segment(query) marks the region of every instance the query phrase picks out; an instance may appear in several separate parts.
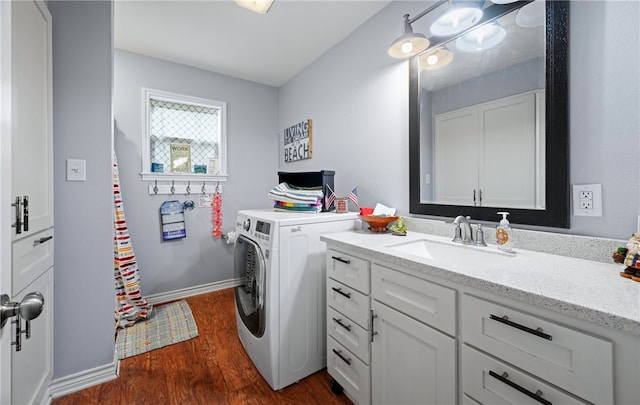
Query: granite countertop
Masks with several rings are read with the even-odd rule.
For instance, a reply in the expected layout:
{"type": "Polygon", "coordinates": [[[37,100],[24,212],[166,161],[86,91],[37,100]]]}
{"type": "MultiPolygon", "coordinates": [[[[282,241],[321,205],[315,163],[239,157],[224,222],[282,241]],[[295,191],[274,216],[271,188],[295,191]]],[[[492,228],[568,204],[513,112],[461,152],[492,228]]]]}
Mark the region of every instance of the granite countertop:
{"type": "MultiPolygon", "coordinates": [[[[321,239],[334,248],[345,248],[375,260],[380,260],[454,282],[473,287],[567,315],[616,329],[634,335],[640,335],[640,283],[620,277],[619,273],[625,268],[621,264],[605,263],[514,248],[516,254],[483,263],[471,262],[467,265],[434,261],[421,256],[401,252],[388,248],[391,246],[424,239],[450,244],[450,238],[428,234],[409,232],[403,237],[369,232],[365,230],[322,235],[321,239]]],[[[481,247],[466,247],[473,250],[481,249],[499,253],[495,246],[481,247]]]]}

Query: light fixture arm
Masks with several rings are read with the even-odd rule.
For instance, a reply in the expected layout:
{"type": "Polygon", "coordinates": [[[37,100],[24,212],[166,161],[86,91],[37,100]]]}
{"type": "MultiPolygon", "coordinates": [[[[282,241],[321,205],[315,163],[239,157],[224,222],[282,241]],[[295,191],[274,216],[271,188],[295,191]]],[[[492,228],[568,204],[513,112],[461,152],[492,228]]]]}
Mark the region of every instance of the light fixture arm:
{"type": "Polygon", "coordinates": [[[440,6],[444,3],[448,2],[448,0],[439,0],[430,7],[421,12],[414,17],[407,20],[408,24],[413,24],[413,23],[440,6]]]}

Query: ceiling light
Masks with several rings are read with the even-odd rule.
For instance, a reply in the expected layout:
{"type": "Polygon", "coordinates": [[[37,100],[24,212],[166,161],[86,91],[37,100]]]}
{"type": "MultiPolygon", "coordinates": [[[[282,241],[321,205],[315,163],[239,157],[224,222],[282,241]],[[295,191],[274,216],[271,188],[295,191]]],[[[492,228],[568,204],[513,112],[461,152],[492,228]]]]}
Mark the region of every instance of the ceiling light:
{"type": "Polygon", "coordinates": [[[410,23],[412,22],[409,18],[409,14],[405,14],[403,18],[403,26],[402,35],[394,41],[388,51],[388,53],[391,57],[398,58],[407,58],[418,54],[427,49],[430,43],[428,39],[422,34],[418,33],[414,33],[410,23]]]}
{"type": "Polygon", "coordinates": [[[419,60],[419,65],[421,70],[435,70],[443,67],[447,65],[451,62],[453,58],[453,54],[449,50],[445,48],[440,48],[425,53],[420,55],[419,60]]]}
{"type": "Polygon", "coordinates": [[[456,41],[456,45],[459,50],[467,52],[476,52],[494,47],[502,41],[506,35],[505,29],[497,23],[493,23],[489,24],[486,24],[471,31],[458,38],[456,41]]]}
{"type": "Polygon", "coordinates": [[[274,0],[235,0],[236,4],[240,6],[261,14],[264,14],[268,12],[274,0]]]}
{"type": "Polygon", "coordinates": [[[449,10],[445,12],[432,24],[430,29],[432,34],[438,36],[447,36],[456,34],[466,30],[476,24],[482,18],[483,12],[480,8],[472,7],[460,7],[450,6],[449,10]]]}

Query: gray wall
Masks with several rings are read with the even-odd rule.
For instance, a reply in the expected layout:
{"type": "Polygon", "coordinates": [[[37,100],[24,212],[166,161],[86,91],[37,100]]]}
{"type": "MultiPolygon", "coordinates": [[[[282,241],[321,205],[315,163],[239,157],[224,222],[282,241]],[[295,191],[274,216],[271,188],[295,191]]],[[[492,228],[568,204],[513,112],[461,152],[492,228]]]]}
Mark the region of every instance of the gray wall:
{"type": "MultiPolygon", "coordinates": [[[[415,15],[425,8],[424,2],[398,1],[392,3],[281,88],[279,94],[279,129],[306,118],[314,119],[313,159],[286,164],[280,151],[280,168],[284,170],[335,169],[337,194],[344,195],[357,184],[362,206],[370,206],[378,202],[397,207],[402,215],[408,215],[408,62],[392,60],[386,54],[389,43],[399,35],[402,15],[408,13],[415,15]]],[[[570,12],[570,184],[601,183],[603,192],[603,214],[601,218],[571,216],[571,228],[560,232],[627,239],[635,229],[640,208],[639,109],[640,62],[638,53],[640,2],[635,1],[572,1],[570,12]]],[[[280,148],[283,141],[280,130],[280,148]]]]}
{"type": "MultiPolygon", "coordinates": [[[[233,248],[222,240],[215,239],[211,234],[212,227],[210,207],[185,212],[187,238],[168,242],[162,242],[158,211],[163,201],[176,199],[184,202],[185,196],[149,195],[147,182],[142,182],[139,174],[141,170],[142,114],[142,87],[223,101],[227,102],[228,182],[221,183],[223,202],[223,227],[225,232],[235,229],[235,215],[239,209],[254,208],[269,208],[272,204],[267,195],[270,188],[277,184],[277,121],[278,111],[277,88],[267,86],[116,49],[114,73],[114,110],[116,126],[114,140],[118,160],[125,213],[140,271],[143,295],[158,294],[233,278],[233,248]]],[[[201,186],[192,183],[193,192],[197,194],[201,186]]]]}
{"type": "Polygon", "coordinates": [[[112,118],[112,8],[109,2],[48,1],[53,20],[53,106],[54,160],[55,270],[54,379],[112,363],[114,356],[113,225],[112,213],[113,201],[111,182],[112,118]],[[65,182],[67,158],[86,159],[87,182],[65,182]]]}

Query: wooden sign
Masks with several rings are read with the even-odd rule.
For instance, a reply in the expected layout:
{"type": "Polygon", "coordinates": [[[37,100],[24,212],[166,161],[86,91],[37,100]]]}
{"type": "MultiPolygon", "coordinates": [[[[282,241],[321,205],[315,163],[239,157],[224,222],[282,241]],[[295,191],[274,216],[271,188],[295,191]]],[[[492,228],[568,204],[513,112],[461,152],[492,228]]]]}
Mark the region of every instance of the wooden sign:
{"type": "Polygon", "coordinates": [[[312,120],[308,119],[292,126],[284,129],[284,159],[287,163],[300,160],[309,159],[312,157],[312,120]]]}

